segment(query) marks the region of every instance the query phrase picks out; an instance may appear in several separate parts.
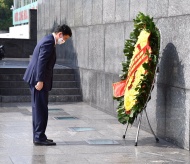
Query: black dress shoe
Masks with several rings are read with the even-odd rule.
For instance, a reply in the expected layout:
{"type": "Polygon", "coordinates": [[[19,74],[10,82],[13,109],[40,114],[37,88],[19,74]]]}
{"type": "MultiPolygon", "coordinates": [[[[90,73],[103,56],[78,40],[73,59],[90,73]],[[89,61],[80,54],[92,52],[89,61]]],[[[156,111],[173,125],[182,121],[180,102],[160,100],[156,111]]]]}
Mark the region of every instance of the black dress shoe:
{"type": "Polygon", "coordinates": [[[34,145],[39,146],[55,146],[57,144],[54,142],[50,142],[46,140],[47,141],[34,141],[34,145]]]}
{"type": "MultiPolygon", "coordinates": [[[[50,142],[54,142],[53,141],[52,139],[46,139],[46,141],[50,142]]],[[[33,142],[34,144],[34,139],[33,142]]]]}
{"type": "Polygon", "coordinates": [[[48,139],[45,141],[52,142],[54,141],[52,139],[48,139]]]}

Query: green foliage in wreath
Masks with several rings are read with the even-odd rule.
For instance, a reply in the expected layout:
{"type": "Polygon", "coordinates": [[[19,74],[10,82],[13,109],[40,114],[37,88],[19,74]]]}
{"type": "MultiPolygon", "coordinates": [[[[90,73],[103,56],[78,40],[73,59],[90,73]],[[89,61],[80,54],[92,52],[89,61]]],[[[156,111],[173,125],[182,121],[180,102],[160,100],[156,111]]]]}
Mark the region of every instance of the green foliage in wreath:
{"type": "Polygon", "coordinates": [[[148,32],[150,33],[149,42],[152,51],[150,55],[147,51],[147,54],[151,60],[147,63],[143,64],[144,69],[148,71],[146,75],[140,75],[143,76],[143,77],[141,81],[137,87],[136,86],[135,90],[138,91],[138,95],[136,95],[136,103],[132,108],[130,112],[131,113],[127,113],[124,107],[124,97],[114,98],[115,99],[119,101],[119,104],[117,108],[118,115],[118,119],[120,123],[125,124],[127,123],[132,124],[137,117],[139,113],[141,113],[146,103],[149,96],[154,78],[155,72],[157,65],[159,57],[160,41],[160,34],[158,29],[155,25],[153,21],[153,18],[150,18],[147,14],[147,16],[142,13],[139,13],[134,21],[134,28],[133,32],[130,33],[130,39],[126,40],[125,44],[124,53],[125,57],[126,56],[127,60],[122,63],[123,70],[122,68],[123,73],[124,74],[120,75],[121,80],[125,80],[127,78],[129,66],[132,58],[134,49],[135,49],[135,45],[138,39],[140,32],[144,29],[148,32]]]}

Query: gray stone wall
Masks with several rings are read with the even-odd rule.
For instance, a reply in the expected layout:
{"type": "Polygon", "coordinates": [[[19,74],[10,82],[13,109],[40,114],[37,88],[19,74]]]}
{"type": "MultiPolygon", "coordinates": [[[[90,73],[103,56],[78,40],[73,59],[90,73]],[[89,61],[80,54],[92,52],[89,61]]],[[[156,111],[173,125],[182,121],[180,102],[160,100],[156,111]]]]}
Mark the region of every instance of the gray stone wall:
{"type": "MultiPolygon", "coordinates": [[[[38,19],[38,39],[47,34],[53,31],[54,27],[58,24],[65,23],[72,27],[73,37],[65,45],[57,46],[58,62],[62,64],[71,66],[79,69],[79,78],[83,95],[83,100],[99,109],[103,110],[113,115],[116,115],[116,110],[117,102],[113,101],[112,96],[112,83],[118,81],[122,68],[120,63],[124,60],[123,52],[124,42],[128,37],[133,28],[133,20],[140,11],[146,14],[153,16],[155,21],[161,32],[162,41],[161,42],[161,50],[160,71],[157,77],[155,88],[152,94],[152,98],[148,105],[147,110],[153,128],[160,137],[168,140],[184,148],[189,150],[189,120],[190,78],[189,74],[190,66],[189,62],[190,54],[189,38],[190,34],[190,9],[189,11],[190,3],[188,0],[180,1],[175,0],[171,1],[165,0],[144,0],[143,2],[139,0],[49,0],[39,0],[38,19]]],[[[149,130],[147,123],[144,117],[143,122],[143,129],[149,130]]]]}

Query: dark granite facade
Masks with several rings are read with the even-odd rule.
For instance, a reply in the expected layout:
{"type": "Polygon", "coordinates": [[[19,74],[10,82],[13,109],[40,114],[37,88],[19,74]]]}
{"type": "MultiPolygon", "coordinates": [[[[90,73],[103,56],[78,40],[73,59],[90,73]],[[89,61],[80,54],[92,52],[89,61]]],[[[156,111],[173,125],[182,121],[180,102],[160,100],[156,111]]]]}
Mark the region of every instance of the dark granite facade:
{"type": "MultiPolygon", "coordinates": [[[[62,23],[66,23],[72,28],[73,36],[65,45],[57,46],[58,63],[80,69],[78,76],[81,83],[81,87],[84,101],[99,109],[103,110],[113,115],[116,115],[116,110],[117,102],[113,101],[112,96],[112,83],[118,81],[122,68],[120,63],[124,60],[123,51],[125,38],[127,39],[133,27],[133,20],[139,11],[154,17],[156,23],[160,30],[162,39],[161,44],[161,50],[160,71],[157,77],[157,82],[154,90],[152,94],[152,98],[148,105],[147,110],[151,123],[158,136],[173,142],[182,147],[189,150],[189,142],[190,138],[189,134],[190,96],[189,88],[190,88],[189,64],[190,54],[189,42],[190,30],[190,11],[186,9],[189,4],[188,0],[182,2],[165,0],[161,1],[155,0],[144,0],[142,4],[139,0],[59,0],[55,1],[51,0],[40,0],[38,7],[38,39],[51,32],[56,25],[62,23]]],[[[145,119],[143,119],[143,129],[150,130],[145,119]]]]}

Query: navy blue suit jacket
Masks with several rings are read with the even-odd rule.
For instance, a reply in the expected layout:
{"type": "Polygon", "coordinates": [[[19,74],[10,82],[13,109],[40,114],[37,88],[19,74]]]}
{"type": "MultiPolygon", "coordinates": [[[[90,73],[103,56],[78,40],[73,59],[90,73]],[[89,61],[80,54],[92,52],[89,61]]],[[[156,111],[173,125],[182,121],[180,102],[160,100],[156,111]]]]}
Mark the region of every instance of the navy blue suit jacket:
{"type": "Polygon", "coordinates": [[[50,91],[52,88],[53,72],[53,68],[55,64],[56,60],[55,43],[54,37],[51,33],[50,35],[46,36],[39,41],[35,48],[33,53],[32,58],[27,68],[23,78],[27,83],[33,86],[35,86],[36,85],[38,81],[40,81],[44,82],[43,90],[48,91],[50,91]]]}

